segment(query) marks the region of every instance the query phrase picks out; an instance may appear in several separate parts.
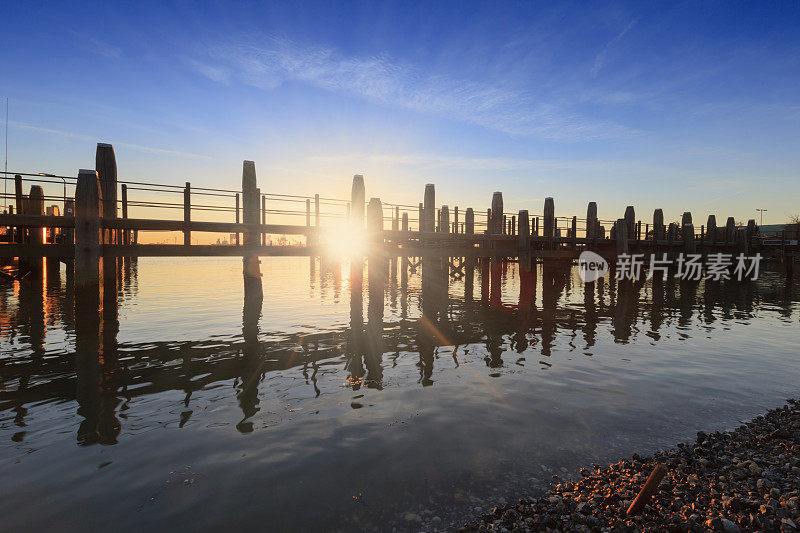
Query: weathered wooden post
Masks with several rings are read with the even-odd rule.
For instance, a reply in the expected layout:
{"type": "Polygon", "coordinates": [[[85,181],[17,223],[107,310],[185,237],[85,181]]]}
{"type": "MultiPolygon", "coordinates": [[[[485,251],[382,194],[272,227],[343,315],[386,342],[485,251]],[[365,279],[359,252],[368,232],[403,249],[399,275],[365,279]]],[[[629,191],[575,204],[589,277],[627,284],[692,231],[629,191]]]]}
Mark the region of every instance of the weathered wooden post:
{"type": "Polygon", "coordinates": [[[311,212],[310,199],[306,199],[306,225],[307,227],[311,227],[311,212]]]}
{"type": "Polygon", "coordinates": [[[529,215],[527,210],[520,210],[518,213],[519,223],[518,242],[518,247],[520,251],[525,251],[530,249],[530,232],[529,215]]]}
{"type": "Polygon", "coordinates": [[[453,233],[458,233],[459,223],[459,211],[458,206],[455,206],[453,211],[454,219],[453,233]]]}
{"type": "Polygon", "coordinates": [[[315,193],[314,202],[315,224],[314,222],[315,227],[319,227],[320,225],[320,195],[315,193]]]}
{"type": "MultiPolygon", "coordinates": [[[[31,188],[28,199],[28,206],[26,210],[26,214],[39,215],[45,215],[43,188],[39,185],[32,185],[31,188]]],[[[30,227],[30,242],[33,244],[43,244],[45,243],[43,227],[30,227]]]]}
{"type": "Polygon", "coordinates": [[[654,209],[653,222],[653,238],[656,240],[664,240],[666,235],[663,213],[662,209],[654,209]]]}
{"type": "Polygon", "coordinates": [[[726,222],[725,233],[725,238],[726,244],[732,244],[736,242],[736,225],[734,217],[728,217],[726,222]]]}
{"type": "Polygon", "coordinates": [[[554,202],[553,197],[545,197],[544,206],[543,237],[553,238],[555,234],[555,225],[554,202]]]}
{"type": "Polygon", "coordinates": [[[370,241],[374,244],[382,240],[383,224],[383,212],[381,200],[378,198],[371,198],[367,208],[367,227],[370,241]]]}
{"type": "MultiPolygon", "coordinates": [[[[121,185],[122,209],[122,218],[127,220],[128,216],[128,206],[127,187],[126,183],[121,185]]],[[[131,230],[127,229],[122,232],[124,245],[130,245],[130,231],[131,230]]],[[[66,206],[65,209],[66,212],[66,206]]]]}
{"type": "Polygon", "coordinates": [[[490,234],[500,234],[504,233],[503,228],[504,221],[503,208],[503,199],[502,192],[497,191],[493,193],[491,204],[491,214],[492,214],[490,226],[490,234]]]}
{"type": "Polygon", "coordinates": [[[399,206],[395,206],[394,212],[393,225],[392,229],[395,231],[398,231],[400,226],[400,213],[399,206]]]}
{"type": "Polygon", "coordinates": [[[354,175],[353,178],[351,192],[351,204],[350,217],[352,225],[357,228],[363,231],[364,225],[365,194],[364,175],[354,175]]]}
{"type": "Polygon", "coordinates": [[[754,219],[749,219],[746,227],[747,231],[747,237],[748,243],[751,243],[754,236],[755,236],[757,227],[756,223],[754,219]]]}
{"type": "Polygon", "coordinates": [[[747,232],[746,228],[742,228],[737,230],[737,244],[738,252],[747,256],[749,249],[749,241],[747,237],[747,232]]]}
{"type": "Polygon", "coordinates": [[[436,223],[435,190],[434,184],[426,184],[424,196],[423,219],[422,230],[424,232],[434,232],[436,228],[435,223],[436,223]]]}
{"type": "Polygon", "coordinates": [[[75,245],[74,284],[76,290],[89,289],[99,291],[100,279],[101,242],[101,226],[100,221],[102,196],[97,171],[81,169],[79,173],[76,186],[75,201],[75,245]]]}
{"type": "MultiPolygon", "coordinates": [[[[259,200],[260,192],[257,186],[257,179],[254,161],[245,160],[243,164],[242,181],[242,202],[243,222],[246,226],[243,232],[244,247],[246,251],[251,251],[259,245],[259,232],[257,228],[259,221],[259,200]]],[[[249,280],[258,280],[258,285],[261,285],[260,280],[261,276],[259,259],[257,253],[246,253],[243,257],[243,275],[247,286],[249,280]]],[[[252,287],[248,290],[259,291],[252,287]]]]}
{"type": "Polygon", "coordinates": [[[690,213],[689,211],[683,213],[681,223],[681,227],[683,227],[689,224],[693,224],[691,211],[690,213]]]}
{"type": "Polygon", "coordinates": [[[629,250],[628,245],[628,226],[627,221],[623,218],[617,220],[614,228],[616,243],[616,250],[618,255],[627,254],[629,250]]]}
{"type": "Polygon", "coordinates": [[[597,208],[597,203],[592,201],[588,203],[587,211],[586,232],[586,238],[595,238],[597,235],[597,227],[598,223],[597,208]]]}
{"type": "Polygon", "coordinates": [[[419,203],[418,206],[418,227],[417,231],[423,231],[424,210],[423,203],[419,203]]]}
{"type": "MultiPolygon", "coordinates": [[[[24,210],[25,214],[34,215],[44,215],[44,203],[42,187],[39,185],[32,185],[28,196],[24,202],[24,210]]],[[[24,268],[31,269],[37,272],[41,272],[43,262],[41,257],[19,257],[19,267],[24,268]]],[[[44,228],[36,226],[28,228],[29,235],[28,242],[37,245],[41,245],[45,243],[44,234],[44,228]]]]}
{"type": "Polygon", "coordinates": [[[512,215],[511,220],[511,235],[515,235],[516,233],[516,216],[514,215],[512,215]]]}
{"type": "Polygon", "coordinates": [[[706,227],[705,240],[714,243],[716,239],[717,228],[715,215],[711,213],[708,217],[706,227]]]}
{"type": "Polygon", "coordinates": [[[443,205],[440,212],[440,232],[446,233],[450,233],[450,227],[449,208],[447,205],[443,205]]]}
{"type": "Polygon", "coordinates": [[[402,217],[402,231],[409,231],[409,219],[408,212],[403,212],[402,217]]]}
{"type": "Polygon", "coordinates": [[[465,234],[475,234],[474,224],[475,226],[474,219],[474,211],[471,207],[466,209],[465,216],[465,234]]]}
{"type": "Polygon", "coordinates": [[[684,242],[684,251],[691,254],[695,253],[696,249],[696,244],[693,223],[683,225],[682,231],[684,242]]]}
{"type": "Polygon", "coordinates": [[[185,182],[183,205],[184,217],[184,227],[183,234],[184,246],[187,246],[191,245],[191,232],[189,229],[189,225],[191,221],[191,189],[190,182],[185,182]]]}
{"type": "Polygon", "coordinates": [[[577,245],[577,217],[573,215],[572,220],[571,229],[572,245],[574,249],[577,245]]]}
{"type": "Polygon", "coordinates": [[[635,211],[634,206],[630,205],[626,207],[624,218],[626,225],[627,233],[629,238],[634,238],[636,233],[636,229],[635,224],[636,224],[635,215],[635,211]]]}
{"type": "Polygon", "coordinates": [[[509,233],[509,226],[508,224],[507,217],[504,213],[502,216],[502,229],[501,234],[505,234],[509,233]]]}
{"type": "MultiPolygon", "coordinates": [[[[117,218],[117,168],[113,146],[111,144],[97,143],[96,150],[96,170],[100,181],[101,191],[103,201],[101,214],[102,218],[106,218],[113,219],[117,218]]],[[[115,244],[118,242],[116,230],[107,229],[103,231],[104,237],[103,244],[115,244]]]]}

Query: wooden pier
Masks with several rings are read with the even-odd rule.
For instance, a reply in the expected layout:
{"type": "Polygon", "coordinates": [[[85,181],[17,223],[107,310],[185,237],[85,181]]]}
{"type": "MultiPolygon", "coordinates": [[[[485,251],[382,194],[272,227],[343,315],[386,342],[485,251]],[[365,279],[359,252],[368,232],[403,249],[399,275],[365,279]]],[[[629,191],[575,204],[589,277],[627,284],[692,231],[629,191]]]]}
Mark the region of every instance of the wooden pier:
{"type": "Polygon", "coordinates": [[[401,268],[411,268],[429,256],[448,258],[450,269],[459,272],[459,265],[477,258],[492,260],[517,260],[529,269],[534,262],[550,261],[569,266],[585,250],[595,251],[613,264],[619,254],[737,253],[756,254],[781,261],[790,277],[798,254],[798,232],[785,232],[781,239],[759,240],[754,219],[738,228],[732,216],[719,228],[715,214],[709,215],[706,223],[697,227],[690,212],[683,213],[681,223],[665,223],[662,209],[656,209],[649,221],[638,219],[634,206],[628,206],[617,220],[599,220],[597,203],[588,201],[585,218],[557,216],[554,198],[546,197],[541,216],[524,209],[514,213],[504,212],[502,192],[494,192],[487,210],[437,204],[434,184],[426,185],[422,202],[415,206],[386,203],[375,197],[366,202],[364,176],[353,177],[351,194],[348,200],[263,193],[257,183],[255,164],[251,160],[243,162],[241,190],[195,188],[187,181],[183,186],[118,180],[113,146],[98,143],[95,170],[79,170],[77,177],[24,173],[4,175],[7,180],[14,175],[14,202],[0,218],[0,226],[7,229],[0,250],[0,258],[17,258],[20,269],[36,269],[44,260],[65,262],[74,272],[75,288],[96,286],[101,280],[104,259],[123,257],[170,256],[242,256],[244,279],[260,279],[259,256],[322,256],[330,249],[325,246],[342,227],[325,223],[322,218],[345,220],[354,231],[363,233],[364,257],[400,258],[401,268]],[[149,231],[182,233],[181,244],[140,244],[138,234],[149,231]],[[178,209],[183,218],[129,218],[130,210],[147,208],[178,209]],[[180,202],[129,201],[131,190],[183,196],[180,202]],[[231,235],[230,245],[192,244],[192,235],[203,232],[231,235]],[[63,184],[63,197],[45,197],[40,182],[63,184]],[[233,214],[234,221],[199,220],[194,217],[207,212],[233,214]],[[298,238],[301,242],[292,244],[270,244],[267,235],[298,238]],[[207,197],[235,199],[235,206],[208,205],[207,197]],[[306,210],[267,208],[280,202],[300,203],[306,210]],[[271,223],[269,219],[293,217],[300,218],[301,224],[271,223]],[[74,184],[74,197],[66,197],[67,183],[74,184]],[[23,194],[24,180],[32,183],[28,195],[23,194]],[[62,204],[45,208],[46,202],[55,200],[62,204]]]}

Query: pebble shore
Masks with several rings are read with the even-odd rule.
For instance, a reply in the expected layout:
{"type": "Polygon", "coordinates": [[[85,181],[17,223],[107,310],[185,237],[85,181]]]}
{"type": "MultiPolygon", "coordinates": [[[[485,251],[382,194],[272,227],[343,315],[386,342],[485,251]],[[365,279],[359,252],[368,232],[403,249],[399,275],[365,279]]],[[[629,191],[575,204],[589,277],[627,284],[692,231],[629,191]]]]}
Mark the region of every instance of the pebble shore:
{"type": "Polygon", "coordinates": [[[581,479],[557,484],[544,496],[534,499],[521,499],[518,503],[495,507],[478,519],[462,527],[460,531],[558,531],[627,532],[650,531],[685,532],[718,531],[733,533],[742,531],[787,532],[800,531],[800,406],[799,400],[787,400],[788,404],[773,410],[729,432],[698,433],[696,441],[646,457],[636,456],[604,468],[581,469],[581,479]],[[663,464],[668,471],[649,503],[638,516],[628,517],[625,512],[657,464],[663,464]]]}

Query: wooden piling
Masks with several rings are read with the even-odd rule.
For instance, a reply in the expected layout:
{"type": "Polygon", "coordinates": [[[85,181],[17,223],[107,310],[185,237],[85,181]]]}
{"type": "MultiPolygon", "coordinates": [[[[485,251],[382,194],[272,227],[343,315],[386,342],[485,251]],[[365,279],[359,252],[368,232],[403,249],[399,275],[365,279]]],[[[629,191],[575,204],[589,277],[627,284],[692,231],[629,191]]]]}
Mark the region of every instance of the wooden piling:
{"type": "Polygon", "coordinates": [[[695,253],[696,249],[696,244],[693,224],[685,224],[682,229],[682,233],[684,242],[684,251],[691,254],[695,253]]]}
{"type": "Polygon", "coordinates": [[[683,227],[690,224],[693,224],[691,211],[690,213],[689,211],[683,213],[681,223],[681,227],[683,227]]]}
{"type": "Polygon", "coordinates": [[[598,222],[597,209],[597,205],[594,201],[588,203],[587,211],[586,230],[586,238],[595,238],[597,235],[597,228],[598,222]]]}
{"type": "Polygon", "coordinates": [[[363,175],[354,175],[352,183],[351,194],[351,202],[350,219],[353,226],[359,229],[364,229],[365,190],[364,179],[363,175]]]}
{"type": "Polygon", "coordinates": [[[306,199],[306,226],[309,227],[311,226],[311,208],[310,199],[306,199]]]}
{"type": "MultiPolygon", "coordinates": [[[[44,215],[45,213],[43,189],[40,185],[32,185],[30,191],[28,198],[28,202],[25,214],[38,215],[44,215]]],[[[44,228],[40,227],[30,227],[30,242],[33,244],[44,244],[44,228]]]]}
{"type": "Polygon", "coordinates": [[[409,231],[409,219],[408,214],[407,212],[403,212],[402,217],[402,231],[409,231]]]}
{"type": "Polygon", "coordinates": [[[75,246],[74,279],[75,289],[90,289],[99,290],[100,279],[101,239],[101,226],[100,221],[102,196],[98,174],[95,170],[87,170],[83,169],[79,171],[75,195],[75,246]]]}
{"type": "Polygon", "coordinates": [[[715,215],[711,213],[708,217],[705,230],[705,240],[713,243],[716,239],[717,228],[715,215]]]}
{"type": "Polygon", "coordinates": [[[315,227],[320,227],[320,195],[315,193],[314,200],[314,223],[315,227]]]}
{"type": "Polygon", "coordinates": [[[417,230],[421,232],[423,227],[424,211],[423,203],[420,202],[418,205],[418,228],[417,230]]]}
{"type": "Polygon", "coordinates": [[[458,233],[459,221],[459,211],[458,206],[455,206],[453,210],[454,228],[453,233],[458,233]]]}
{"type": "Polygon", "coordinates": [[[653,238],[656,240],[664,240],[666,236],[666,231],[664,223],[663,211],[659,208],[654,210],[653,219],[653,238]]]}
{"type": "Polygon", "coordinates": [[[624,218],[626,226],[627,232],[629,238],[635,238],[636,232],[636,228],[635,211],[634,206],[630,205],[626,207],[624,218]]]}
{"type": "MultiPolygon", "coordinates": [[[[127,185],[122,183],[121,188],[122,210],[122,218],[127,220],[128,216],[128,208],[127,185]]],[[[122,241],[124,245],[130,245],[130,230],[123,230],[123,237],[122,241]]],[[[65,208],[65,215],[66,213],[66,206],[65,208]]]]}
{"type": "Polygon", "coordinates": [[[623,218],[618,219],[614,227],[617,255],[628,254],[629,250],[628,235],[628,226],[627,221],[623,218]]]}
{"type": "Polygon", "coordinates": [[[436,219],[435,188],[434,184],[426,184],[425,188],[423,206],[423,217],[422,232],[434,232],[436,227],[436,219]]]}
{"type": "MultiPolygon", "coordinates": [[[[242,181],[242,218],[244,225],[259,225],[259,205],[260,191],[257,185],[257,179],[255,165],[253,161],[244,160],[243,164],[242,181]]],[[[257,254],[243,255],[243,276],[246,283],[257,283],[249,280],[260,280],[261,276],[259,259],[257,254]]],[[[259,231],[251,227],[247,227],[243,232],[245,249],[251,249],[257,247],[259,242],[259,231]]]]}
{"type": "Polygon", "coordinates": [[[440,232],[446,233],[450,233],[450,227],[449,208],[447,205],[443,205],[440,212],[440,232]]]}
{"type": "Polygon", "coordinates": [[[734,217],[728,217],[726,222],[725,233],[725,240],[726,244],[732,244],[736,242],[736,225],[734,217]]]}
{"type": "Polygon", "coordinates": [[[555,225],[554,202],[553,197],[546,197],[544,203],[544,208],[543,235],[546,237],[554,237],[555,233],[555,225]]]}
{"type": "Polygon", "coordinates": [[[475,234],[474,225],[474,211],[471,207],[466,209],[465,216],[465,234],[475,234]]]}
{"type": "MultiPolygon", "coordinates": [[[[104,218],[113,219],[117,218],[117,168],[114,150],[112,144],[101,143],[97,143],[96,150],[96,163],[95,168],[99,178],[102,197],[102,207],[101,216],[104,218]]],[[[108,229],[103,231],[104,235],[103,240],[105,244],[115,244],[119,242],[116,231],[108,229]]]]}
{"type": "Polygon", "coordinates": [[[572,219],[571,228],[572,246],[575,247],[577,246],[577,217],[573,215],[572,219]]]}
{"type": "Polygon", "coordinates": [[[370,240],[374,242],[382,241],[383,221],[383,212],[381,200],[378,198],[371,198],[367,207],[367,229],[370,240]]]}
{"type": "Polygon", "coordinates": [[[395,231],[399,230],[400,220],[400,213],[399,206],[395,206],[394,211],[393,223],[392,228],[395,231]]]}
{"type": "Polygon", "coordinates": [[[518,212],[519,226],[517,245],[520,251],[530,250],[530,231],[529,214],[527,210],[521,210],[518,212]]]}
{"type": "Polygon", "coordinates": [[[502,192],[497,191],[493,193],[491,204],[491,210],[492,216],[490,226],[490,234],[494,234],[498,235],[504,233],[503,228],[504,223],[503,206],[503,199],[502,192]]]}
{"type": "Polygon", "coordinates": [[[191,245],[191,232],[189,229],[189,224],[191,221],[191,187],[190,182],[185,182],[185,186],[183,194],[184,198],[183,199],[184,222],[186,225],[183,231],[183,235],[184,245],[187,246],[191,245]]]}
{"type": "Polygon", "coordinates": [[[754,219],[749,219],[746,227],[747,233],[747,237],[748,243],[751,243],[753,238],[756,234],[757,230],[757,226],[754,219]]]}
{"type": "Polygon", "coordinates": [[[748,255],[749,249],[749,241],[747,235],[747,228],[737,229],[737,251],[741,254],[748,255]]]}

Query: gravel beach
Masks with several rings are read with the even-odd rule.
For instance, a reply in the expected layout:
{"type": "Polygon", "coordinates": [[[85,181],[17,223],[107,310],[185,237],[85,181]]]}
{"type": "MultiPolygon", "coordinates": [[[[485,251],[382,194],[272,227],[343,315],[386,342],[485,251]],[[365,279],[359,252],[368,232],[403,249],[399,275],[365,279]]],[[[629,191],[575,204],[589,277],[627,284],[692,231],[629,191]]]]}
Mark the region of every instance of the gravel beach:
{"type": "Polygon", "coordinates": [[[701,531],[771,531],[792,532],[800,530],[800,402],[788,399],[788,404],[773,410],[729,432],[698,433],[696,441],[646,457],[636,456],[604,468],[596,467],[581,470],[582,479],[557,484],[544,496],[494,508],[477,520],[465,525],[461,531],[663,531],[678,532],[701,531]],[[665,465],[667,472],[649,503],[638,516],[627,516],[626,511],[657,464],[665,465]]]}

